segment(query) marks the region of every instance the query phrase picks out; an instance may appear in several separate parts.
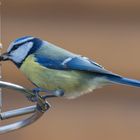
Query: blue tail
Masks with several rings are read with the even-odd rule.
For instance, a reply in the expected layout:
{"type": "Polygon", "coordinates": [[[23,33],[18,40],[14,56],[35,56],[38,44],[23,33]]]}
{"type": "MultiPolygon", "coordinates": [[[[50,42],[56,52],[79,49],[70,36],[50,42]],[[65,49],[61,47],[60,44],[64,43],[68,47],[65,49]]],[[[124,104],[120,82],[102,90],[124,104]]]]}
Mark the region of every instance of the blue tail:
{"type": "Polygon", "coordinates": [[[113,75],[108,75],[107,78],[108,80],[114,83],[122,84],[131,86],[140,87],[140,81],[138,80],[131,79],[119,76],[113,75]]]}

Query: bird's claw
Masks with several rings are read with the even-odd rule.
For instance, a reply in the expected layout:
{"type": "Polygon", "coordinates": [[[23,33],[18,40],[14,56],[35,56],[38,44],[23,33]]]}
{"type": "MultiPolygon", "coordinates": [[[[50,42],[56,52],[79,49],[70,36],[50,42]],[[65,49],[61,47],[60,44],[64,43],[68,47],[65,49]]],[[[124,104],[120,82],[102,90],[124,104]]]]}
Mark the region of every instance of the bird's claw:
{"type": "Polygon", "coordinates": [[[41,96],[37,90],[35,90],[33,91],[34,95],[26,98],[30,99],[29,100],[33,102],[37,102],[37,108],[39,111],[43,112],[47,111],[50,107],[50,104],[41,96]]]}
{"type": "Polygon", "coordinates": [[[38,100],[37,103],[37,109],[40,111],[45,112],[51,107],[49,103],[44,100],[46,99],[44,99],[40,96],[38,96],[37,99],[38,100]]]}
{"type": "Polygon", "coordinates": [[[29,96],[27,96],[28,100],[32,102],[37,102],[37,106],[38,110],[44,112],[50,108],[50,104],[45,100],[48,98],[55,97],[59,97],[64,95],[64,91],[60,89],[51,91],[42,89],[40,88],[36,88],[32,90],[33,95],[29,96]],[[42,96],[38,93],[41,92],[52,93],[44,96],[42,96]]]}

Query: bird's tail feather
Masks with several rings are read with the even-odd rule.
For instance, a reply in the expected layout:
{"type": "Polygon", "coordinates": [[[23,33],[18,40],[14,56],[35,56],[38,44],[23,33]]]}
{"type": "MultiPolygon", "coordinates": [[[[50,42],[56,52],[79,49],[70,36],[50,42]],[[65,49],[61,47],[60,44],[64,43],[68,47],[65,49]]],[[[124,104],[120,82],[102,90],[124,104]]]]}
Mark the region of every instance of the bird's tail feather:
{"type": "Polygon", "coordinates": [[[113,75],[108,75],[107,78],[108,80],[114,83],[127,85],[131,86],[140,87],[140,81],[138,80],[131,79],[119,76],[113,75]]]}

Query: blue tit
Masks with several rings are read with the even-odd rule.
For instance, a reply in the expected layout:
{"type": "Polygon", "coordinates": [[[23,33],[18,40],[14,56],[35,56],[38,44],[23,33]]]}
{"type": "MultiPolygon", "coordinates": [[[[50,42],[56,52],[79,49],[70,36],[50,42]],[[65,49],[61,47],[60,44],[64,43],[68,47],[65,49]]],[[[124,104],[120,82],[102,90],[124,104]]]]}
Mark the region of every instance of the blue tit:
{"type": "Polygon", "coordinates": [[[131,79],[125,78],[119,75],[113,73],[105,69],[100,65],[86,57],[79,55],[73,53],[59,47],[44,40],[34,37],[30,36],[27,36],[14,40],[10,45],[6,53],[2,54],[0,57],[1,61],[11,60],[26,76],[31,82],[39,88],[51,91],[58,90],[64,90],[64,97],[71,99],[83,95],[103,86],[107,85],[116,84],[120,84],[138,87],[140,87],[140,81],[131,79]]]}

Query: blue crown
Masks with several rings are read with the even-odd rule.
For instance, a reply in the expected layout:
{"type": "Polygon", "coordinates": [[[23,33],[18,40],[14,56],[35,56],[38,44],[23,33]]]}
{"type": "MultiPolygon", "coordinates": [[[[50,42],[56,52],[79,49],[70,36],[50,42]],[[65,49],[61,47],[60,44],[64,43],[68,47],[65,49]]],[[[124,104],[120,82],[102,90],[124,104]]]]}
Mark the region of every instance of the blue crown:
{"type": "Polygon", "coordinates": [[[20,44],[27,41],[34,39],[34,37],[30,36],[25,36],[20,38],[19,38],[13,41],[13,45],[20,44]]]}

